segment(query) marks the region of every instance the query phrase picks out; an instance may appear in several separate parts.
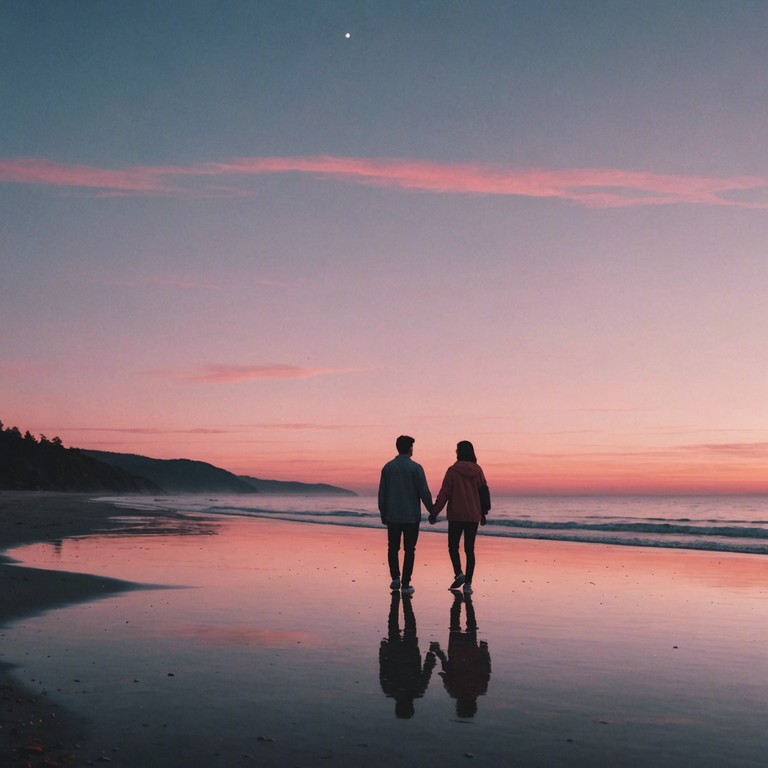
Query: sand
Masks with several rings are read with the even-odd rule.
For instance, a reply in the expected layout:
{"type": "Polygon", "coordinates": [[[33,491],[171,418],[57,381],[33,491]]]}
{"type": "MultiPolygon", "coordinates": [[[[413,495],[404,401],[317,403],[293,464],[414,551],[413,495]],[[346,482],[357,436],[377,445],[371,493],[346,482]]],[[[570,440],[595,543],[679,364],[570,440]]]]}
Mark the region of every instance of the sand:
{"type": "Polygon", "coordinates": [[[35,568],[1,564],[0,632],[10,661],[23,666],[0,670],[4,708],[0,722],[0,766],[100,764],[200,768],[237,765],[312,766],[472,765],[547,766],[763,766],[768,743],[768,652],[763,647],[768,611],[768,561],[765,557],[489,538],[478,541],[478,572],[471,602],[453,596],[444,536],[424,529],[419,541],[412,600],[389,596],[384,531],[264,520],[202,520],[120,511],[76,495],[0,494],[0,549],[37,541],[51,543],[18,550],[35,568]],[[33,660],[25,663],[18,633],[34,639],[33,660]],[[419,631],[403,633],[409,610],[419,631]],[[140,590],[160,583],[175,589],[149,593],[140,590]],[[71,539],[89,532],[108,534],[109,538],[71,539]],[[57,659],[84,673],[61,672],[57,659]],[[182,534],[215,532],[219,535],[198,539],[182,534]],[[478,631],[467,631],[470,613],[476,617],[478,631]],[[460,633],[449,631],[458,617],[460,633]]]}
{"type": "MultiPolygon", "coordinates": [[[[130,530],[157,533],[183,533],[197,528],[203,523],[180,518],[172,513],[154,514],[148,518],[146,512],[120,511],[121,521],[112,520],[117,511],[113,505],[94,501],[86,494],[0,491],[0,633],[23,617],[37,614],[69,604],[86,601],[136,588],[141,585],[93,574],[63,572],[18,566],[1,553],[13,547],[34,542],[57,541],[70,537],[102,533],[116,534],[130,530]]],[[[56,763],[70,765],[78,764],[79,735],[84,731],[83,725],[61,715],[60,709],[53,703],[19,685],[13,674],[13,666],[0,662],[0,766],[52,765],[56,763]]]]}

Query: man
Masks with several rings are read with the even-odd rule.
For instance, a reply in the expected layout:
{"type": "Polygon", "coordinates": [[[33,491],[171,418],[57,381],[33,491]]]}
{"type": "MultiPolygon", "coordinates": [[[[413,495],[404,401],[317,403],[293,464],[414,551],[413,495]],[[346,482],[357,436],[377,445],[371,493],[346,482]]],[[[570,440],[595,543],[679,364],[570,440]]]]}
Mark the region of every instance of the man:
{"type": "Polygon", "coordinates": [[[388,563],[392,580],[390,588],[409,594],[414,592],[411,580],[421,517],[421,502],[430,514],[433,510],[432,498],[423,468],[412,459],[414,438],[402,434],[396,441],[398,455],[382,468],[378,496],[378,505],[382,522],[388,526],[388,563]],[[402,581],[399,561],[401,539],[404,552],[402,574],[402,581]]]}

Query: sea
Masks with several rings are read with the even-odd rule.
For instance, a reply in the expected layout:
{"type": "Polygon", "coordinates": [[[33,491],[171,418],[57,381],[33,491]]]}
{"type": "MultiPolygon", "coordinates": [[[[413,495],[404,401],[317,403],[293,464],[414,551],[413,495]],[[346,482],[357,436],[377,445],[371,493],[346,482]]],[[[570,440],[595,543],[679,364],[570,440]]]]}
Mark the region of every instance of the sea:
{"type": "MultiPolygon", "coordinates": [[[[495,496],[482,534],[499,537],[541,539],[627,546],[666,548],[757,554],[768,554],[768,495],[692,496],[495,496]]],[[[104,497],[118,506],[151,510],[170,510],[189,515],[254,517],[284,520],[310,524],[365,527],[381,527],[376,496],[255,494],[251,496],[235,495],[204,495],[104,497]]],[[[425,513],[422,532],[443,531],[447,528],[444,514],[434,527],[427,525],[425,513]]]]}

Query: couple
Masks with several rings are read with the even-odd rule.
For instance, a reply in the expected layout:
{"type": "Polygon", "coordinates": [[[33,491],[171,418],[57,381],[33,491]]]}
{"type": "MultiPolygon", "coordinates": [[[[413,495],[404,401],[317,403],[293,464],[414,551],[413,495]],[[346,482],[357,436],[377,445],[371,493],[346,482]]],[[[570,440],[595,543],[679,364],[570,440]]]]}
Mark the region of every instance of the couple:
{"type": "Polygon", "coordinates": [[[381,519],[388,529],[388,563],[392,580],[391,589],[410,594],[414,592],[411,580],[421,517],[420,503],[423,503],[429,513],[429,524],[435,524],[439,513],[447,503],[448,533],[448,549],[454,572],[454,580],[449,589],[462,588],[466,594],[472,593],[472,581],[475,565],[474,547],[478,526],[485,524],[490,504],[487,482],[476,458],[472,444],[468,441],[460,441],[456,447],[457,460],[446,472],[441,489],[433,504],[423,467],[412,460],[414,438],[402,434],[396,441],[398,456],[383,467],[379,486],[378,503],[381,519]],[[462,571],[459,548],[463,534],[466,559],[466,574],[462,571]],[[401,540],[404,552],[402,578],[399,563],[401,540]]]}

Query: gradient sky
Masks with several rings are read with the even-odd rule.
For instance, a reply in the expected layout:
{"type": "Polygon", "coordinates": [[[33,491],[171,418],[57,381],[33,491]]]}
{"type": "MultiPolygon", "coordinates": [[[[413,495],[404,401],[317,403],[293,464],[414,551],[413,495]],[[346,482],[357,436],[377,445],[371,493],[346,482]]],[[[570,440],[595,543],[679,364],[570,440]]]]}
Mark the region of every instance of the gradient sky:
{"type": "Polygon", "coordinates": [[[434,493],[460,439],[471,439],[494,492],[768,491],[768,151],[768,3],[697,0],[341,2],[0,0],[0,420],[77,446],[207,461],[238,473],[371,489],[401,432],[413,435],[434,493]]]}

